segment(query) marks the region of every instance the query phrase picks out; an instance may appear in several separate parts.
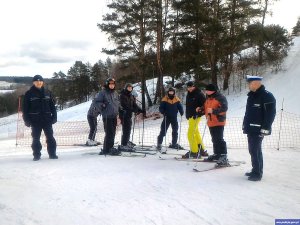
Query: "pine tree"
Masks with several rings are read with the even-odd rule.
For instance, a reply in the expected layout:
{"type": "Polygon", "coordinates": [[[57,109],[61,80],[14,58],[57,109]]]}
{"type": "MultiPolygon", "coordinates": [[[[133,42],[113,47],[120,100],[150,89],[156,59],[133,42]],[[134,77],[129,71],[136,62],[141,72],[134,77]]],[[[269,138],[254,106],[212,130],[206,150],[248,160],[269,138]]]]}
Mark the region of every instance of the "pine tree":
{"type": "Polygon", "coordinates": [[[296,26],[293,27],[292,31],[292,35],[297,36],[299,36],[300,34],[300,18],[299,16],[297,23],[296,22],[296,26]]]}
{"type": "Polygon", "coordinates": [[[137,73],[141,76],[142,92],[142,108],[145,109],[145,93],[146,85],[145,81],[146,55],[146,48],[150,43],[151,38],[153,34],[152,30],[150,29],[151,23],[150,1],[146,0],[113,0],[112,3],[107,5],[107,6],[112,12],[105,15],[102,23],[97,25],[101,30],[109,35],[109,39],[114,42],[116,47],[113,49],[102,49],[105,53],[119,56],[124,59],[126,59],[131,56],[134,56],[138,58],[137,73]]]}

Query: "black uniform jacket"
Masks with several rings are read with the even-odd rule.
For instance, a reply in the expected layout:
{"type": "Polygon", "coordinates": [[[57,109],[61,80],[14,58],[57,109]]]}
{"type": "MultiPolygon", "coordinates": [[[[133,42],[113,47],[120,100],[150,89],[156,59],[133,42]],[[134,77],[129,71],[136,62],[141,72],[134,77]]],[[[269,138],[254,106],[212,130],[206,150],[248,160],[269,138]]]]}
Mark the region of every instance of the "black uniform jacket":
{"type": "Polygon", "coordinates": [[[250,91],[248,94],[247,104],[243,124],[243,132],[247,134],[259,134],[263,132],[261,131],[266,131],[265,135],[271,134],[271,127],[275,117],[276,113],[276,101],[272,93],[268,92],[263,85],[259,89],[254,92],[250,91]]]}
{"type": "Polygon", "coordinates": [[[57,114],[55,106],[55,102],[53,97],[50,91],[43,88],[39,89],[34,86],[32,86],[25,94],[23,102],[23,117],[25,124],[31,125],[46,124],[52,124],[56,122],[57,120],[57,114]]]}

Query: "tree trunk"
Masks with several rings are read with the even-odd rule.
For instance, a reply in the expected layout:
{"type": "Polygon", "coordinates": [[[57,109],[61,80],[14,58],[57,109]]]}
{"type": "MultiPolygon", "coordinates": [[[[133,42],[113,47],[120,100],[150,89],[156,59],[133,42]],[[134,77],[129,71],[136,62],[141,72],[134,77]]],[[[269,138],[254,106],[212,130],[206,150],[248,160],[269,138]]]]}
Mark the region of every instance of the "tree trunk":
{"type": "MultiPolygon", "coordinates": [[[[260,33],[261,37],[263,34],[263,32],[262,34],[264,26],[265,20],[265,19],[267,12],[269,0],[264,0],[264,7],[262,16],[261,31],[261,35],[260,33]]],[[[263,63],[263,44],[262,41],[259,45],[258,60],[258,65],[262,65],[263,63]]]]}
{"type": "Polygon", "coordinates": [[[161,100],[164,94],[163,79],[163,72],[161,60],[161,54],[163,50],[163,37],[162,32],[163,28],[162,19],[162,0],[157,0],[157,33],[156,48],[157,52],[156,57],[158,73],[158,78],[156,90],[156,95],[154,100],[154,104],[158,103],[157,102],[157,100],[161,100]]]}

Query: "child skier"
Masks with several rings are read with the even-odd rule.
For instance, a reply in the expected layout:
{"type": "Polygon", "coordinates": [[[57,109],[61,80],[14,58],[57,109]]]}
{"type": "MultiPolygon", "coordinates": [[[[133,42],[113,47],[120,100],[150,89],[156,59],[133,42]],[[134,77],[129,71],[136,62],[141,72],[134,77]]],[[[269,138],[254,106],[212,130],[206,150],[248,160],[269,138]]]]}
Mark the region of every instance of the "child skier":
{"type": "Polygon", "coordinates": [[[167,94],[162,100],[160,105],[159,110],[164,116],[164,118],[161,125],[160,133],[157,139],[157,148],[160,152],[162,148],[162,144],[164,136],[165,136],[169,126],[171,123],[172,129],[172,142],[169,146],[169,148],[180,149],[184,149],[177,143],[178,137],[178,128],[177,113],[179,112],[181,116],[184,114],[183,108],[179,98],[175,95],[175,89],[172,87],[170,87],[167,92],[167,94]]]}

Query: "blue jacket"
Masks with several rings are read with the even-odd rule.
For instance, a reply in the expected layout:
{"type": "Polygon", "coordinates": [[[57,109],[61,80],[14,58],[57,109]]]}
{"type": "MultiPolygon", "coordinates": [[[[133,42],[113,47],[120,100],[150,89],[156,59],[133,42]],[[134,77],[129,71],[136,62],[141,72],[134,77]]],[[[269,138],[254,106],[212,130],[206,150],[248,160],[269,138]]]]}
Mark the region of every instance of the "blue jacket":
{"type": "Polygon", "coordinates": [[[247,104],[243,124],[243,132],[247,134],[258,134],[271,135],[271,127],[275,117],[276,113],[276,101],[274,97],[270,92],[266,91],[264,86],[262,85],[259,89],[254,92],[250,91],[248,94],[247,104]]]}
{"type": "Polygon", "coordinates": [[[176,96],[172,99],[171,100],[168,96],[164,96],[162,100],[159,109],[160,113],[161,113],[168,117],[177,117],[178,110],[181,115],[182,116],[184,112],[183,109],[181,102],[180,104],[180,99],[176,96]]]}

